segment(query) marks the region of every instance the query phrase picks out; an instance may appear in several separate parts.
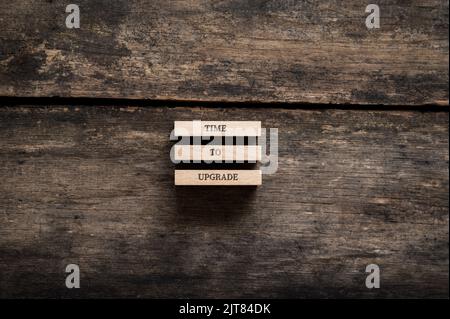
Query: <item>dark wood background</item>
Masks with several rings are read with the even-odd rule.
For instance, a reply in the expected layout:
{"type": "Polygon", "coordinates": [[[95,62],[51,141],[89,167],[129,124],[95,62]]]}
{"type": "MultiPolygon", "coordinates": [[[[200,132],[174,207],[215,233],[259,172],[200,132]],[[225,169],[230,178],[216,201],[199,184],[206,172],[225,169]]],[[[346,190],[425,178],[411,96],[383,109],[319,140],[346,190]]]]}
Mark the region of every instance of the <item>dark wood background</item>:
{"type": "Polygon", "coordinates": [[[303,298],[448,297],[449,166],[448,59],[448,0],[380,0],[382,29],[368,31],[365,26],[365,1],[271,1],[233,0],[211,1],[94,1],[80,0],[81,30],[66,30],[64,1],[13,0],[0,2],[0,298],[74,297],[233,298],[248,297],[303,298]],[[169,136],[175,120],[260,120],[265,128],[279,128],[279,168],[275,175],[266,175],[260,188],[175,188],[169,136]],[[66,289],[64,268],[71,262],[81,266],[81,289],[66,289]],[[373,262],[381,267],[381,289],[367,290],[365,267],[373,262]]]}
{"type": "Polygon", "coordinates": [[[0,2],[0,95],[17,96],[43,96],[88,97],[217,101],[234,101],[375,104],[431,104],[448,105],[449,48],[448,33],[448,0],[377,0],[381,13],[381,29],[367,30],[365,23],[367,5],[374,1],[340,0],[315,1],[307,0],[177,0],[166,1],[146,0],[77,0],[81,11],[81,29],[67,29],[65,7],[70,2],[45,0],[12,0],[0,2]]]}
{"type": "Polygon", "coordinates": [[[448,159],[448,112],[353,110],[311,110],[264,108],[205,108],[53,106],[45,107],[16,106],[0,108],[0,174],[2,181],[0,188],[0,283],[2,297],[38,296],[155,297],[393,297],[441,297],[448,294],[448,159]],[[211,119],[260,119],[265,127],[279,127],[279,172],[263,178],[263,186],[258,188],[175,188],[173,181],[174,167],[169,158],[171,144],[169,136],[174,120],[211,119]],[[64,266],[70,263],[79,264],[82,272],[82,290],[67,290],[64,284],[64,266]],[[382,289],[370,291],[365,286],[365,266],[371,263],[379,264],[382,270],[382,289]]]}

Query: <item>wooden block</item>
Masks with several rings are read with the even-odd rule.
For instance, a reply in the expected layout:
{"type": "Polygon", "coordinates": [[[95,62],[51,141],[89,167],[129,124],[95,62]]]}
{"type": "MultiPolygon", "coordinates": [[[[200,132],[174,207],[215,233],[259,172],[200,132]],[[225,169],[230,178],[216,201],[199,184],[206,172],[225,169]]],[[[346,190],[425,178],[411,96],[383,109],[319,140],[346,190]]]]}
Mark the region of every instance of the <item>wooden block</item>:
{"type": "Polygon", "coordinates": [[[217,162],[228,161],[251,162],[256,162],[261,160],[261,146],[257,145],[174,145],[174,159],[177,161],[212,161],[217,162]]]}
{"type": "Polygon", "coordinates": [[[261,170],[175,170],[175,185],[178,186],[260,186],[262,183],[262,174],[261,170]]]}
{"type": "Polygon", "coordinates": [[[261,121],[175,121],[175,130],[174,132],[175,136],[212,136],[210,137],[219,136],[261,136],[261,121]]]}

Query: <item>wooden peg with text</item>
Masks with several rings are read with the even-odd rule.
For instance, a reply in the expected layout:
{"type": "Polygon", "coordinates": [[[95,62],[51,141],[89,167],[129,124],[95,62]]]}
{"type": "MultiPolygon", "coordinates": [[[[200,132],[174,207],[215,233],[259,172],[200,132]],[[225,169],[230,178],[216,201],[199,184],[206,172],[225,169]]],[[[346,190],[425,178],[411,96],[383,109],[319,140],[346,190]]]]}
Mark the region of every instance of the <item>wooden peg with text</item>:
{"type": "Polygon", "coordinates": [[[248,136],[252,136],[256,137],[261,136],[261,121],[175,121],[175,125],[174,136],[206,136],[210,137],[219,136],[235,136],[239,137],[248,136]]]}
{"type": "Polygon", "coordinates": [[[175,170],[175,185],[178,186],[258,186],[262,185],[262,174],[261,170],[175,170]]]}

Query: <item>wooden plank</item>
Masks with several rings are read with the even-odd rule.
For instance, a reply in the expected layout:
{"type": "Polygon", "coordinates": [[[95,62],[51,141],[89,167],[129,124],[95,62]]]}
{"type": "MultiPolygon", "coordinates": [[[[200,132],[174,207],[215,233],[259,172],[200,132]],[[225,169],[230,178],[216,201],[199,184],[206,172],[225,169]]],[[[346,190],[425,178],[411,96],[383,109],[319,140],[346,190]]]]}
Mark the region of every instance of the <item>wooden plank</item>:
{"type": "Polygon", "coordinates": [[[174,136],[205,136],[207,137],[222,136],[234,137],[235,136],[244,137],[248,136],[257,137],[261,136],[261,121],[204,121],[196,120],[194,121],[175,121],[174,126],[174,136]]]}
{"type": "Polygon", "coordinates": [[[233,298],[246,297],[303,298],[448,297],[449,173],[449,113],[443,112],[263,108],[213,108],[53,106],[1,107],[0,115],[0,297],[74,297],[233,298]],[[275,175],[264,175],[264,183],[259,187],[174,187],[173,176],[175,167],[170,160],[169,153],[173,143],[168,137],[174,122],[193,119],[261,120],[263,127],[279,127],[279,167],[275,175]],[[81,289],[65,289],[65,266],[70,263],[79,264],[81,272],[81,289]],[[381,268],[381,288],[369,290],[365,287],[366,265],[376,263],[381,268]]]}
{"type": "Polygon", "coordinates": [[[378,1],[381,12],[381,28],[369,30],[365,24],[367,3],[357,0],[337,1],[333,0],[315,1],[269,0],[260,1],[238,0],[205,1],[197,0],[156,1],[148,0],[77,0],[81,13],[81,29],[67,29],[65,7],[68,3],[60,1],[15,0],[0,2],[0,96],[42,96],[87,97],[213,101],[297,102],[306,103],[407,104],[414,105],[433,104],[448,105],[449,50],[448,25],[448,0],[400,0],[378,1]]]}
{"type": "Polygon", "coordinates": [[[214,162],[218,163],[225,162],[255,162],[261,161],[261,146],[257,145],[196,145],[198,146],[190,145],[174,145],[173,156],[175,161],[181,161],[185,162],[200,161],[214,162]]]}
{"type": "Polygon", "coordinates": [[[262,174],[261,170],[207,170],[201,169],[203,170],[175,170],[175,185],[178,186],[260,186],[262,183],[262,174]]]}

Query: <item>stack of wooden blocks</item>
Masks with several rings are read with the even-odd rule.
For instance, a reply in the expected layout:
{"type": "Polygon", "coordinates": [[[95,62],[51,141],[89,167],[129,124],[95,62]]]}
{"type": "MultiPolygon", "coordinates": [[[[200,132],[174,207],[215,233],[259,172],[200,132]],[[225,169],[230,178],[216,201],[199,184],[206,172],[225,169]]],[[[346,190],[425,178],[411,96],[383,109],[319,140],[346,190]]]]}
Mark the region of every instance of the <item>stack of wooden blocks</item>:
{"type": "MultiPolygon", "coordinates": [[[[176,121],[174,132],[175,137],[181,137],[181,141],[173,147],[173,158],[176,162],[187,163],[200,163],[203,167],[210,164],[229,165],[256,163],[261,161],[262,151],[259,141],[261,134],[261,121],[176,121]],[[209,141],[205,146],[201,143],[205,141],[209,141]]],[[[175,185],[180,186],[258,186],[262,184],[262,174],[261,169],[175,169],[175,185]]]]}

